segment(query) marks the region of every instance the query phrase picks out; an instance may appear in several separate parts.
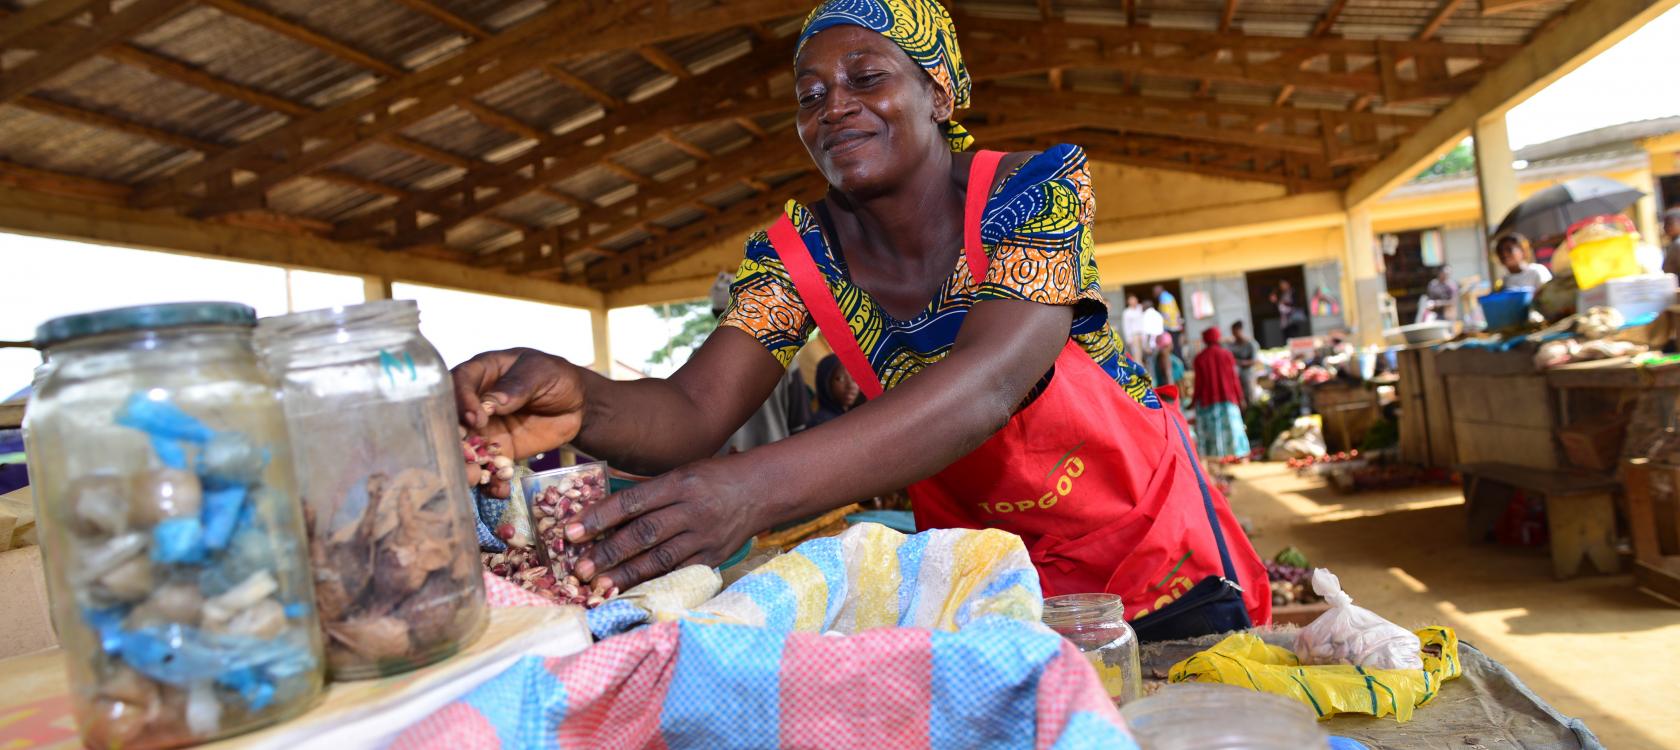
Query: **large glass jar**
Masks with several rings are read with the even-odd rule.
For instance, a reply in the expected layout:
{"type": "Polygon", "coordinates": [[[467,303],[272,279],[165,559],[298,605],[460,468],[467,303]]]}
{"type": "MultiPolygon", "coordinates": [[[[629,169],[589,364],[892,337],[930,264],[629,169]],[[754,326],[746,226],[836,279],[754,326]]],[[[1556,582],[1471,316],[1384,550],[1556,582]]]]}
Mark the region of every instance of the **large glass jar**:
{"type": "Polygon", "coordinates": [[[38,327],[36,342],[49,360],[27,410],[30,470],[56,630],[65,653],[72,693],[72,707],[86,744],[95,748],[162,748],[198,743],[252,729],[303,712],[319,694],[323,681],[321,647],[288,440],[276,388],[258,366],[251,343],[252,309],[231,303],[190,303],[127,308],[53,319],[38,327]]]}
{"type": "Polygon", "coordinates": [[[264,361],[281,383],[300,479],[328,663],[334,679],[357,679],[408,671],[454,654],[482,633],[488,618],[475,521],[458,429],[452,382],[439,354],[419,332],[417,306],[411,301],[383,301],[263,319],[257,336],[264,361]]]}
{"type": "Polygon", "coordinates": [[[1139,747],[1149,750],[1329,750],[1329,737],[1318,725],[1313,712],[1300,702],[1281,696],[1223,684],[1183,683],[1168,685],[1155,694],[1127,705],[1121,712],[1139,747]]]}
{"type": "Polygon", "coordinates": [[[1139,698],[1142,687],[1139,645],[1135,633],[1123,617],[1123,604],[1120,596],[1106,593],[1055,596],[1044,601],[1043,623],[1078,647],[1096,669],[1107,692],[1117,706],[1139,698]]]}

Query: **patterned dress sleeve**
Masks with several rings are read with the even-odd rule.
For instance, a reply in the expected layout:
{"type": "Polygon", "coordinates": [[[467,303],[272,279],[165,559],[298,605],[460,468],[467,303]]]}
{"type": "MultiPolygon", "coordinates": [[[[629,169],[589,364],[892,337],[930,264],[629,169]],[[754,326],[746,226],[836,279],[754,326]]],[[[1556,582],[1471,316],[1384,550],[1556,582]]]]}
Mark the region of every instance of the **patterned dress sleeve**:
{"type": "MultiPolygon", "coordinates": [[[[730,289],[730,300],[718,325],[733,327],[752,335],[785,367],[790,364],[815,326],[765,231],[759,231],[747,240],[745,254],[730,289]]],[[[795,204],[790,201],[788,210],[795,211],[795,204]]]]}
{"type": "Polygon", "coordinates": [[[1025,300],[1053,305],[1076,305],[1084,315],[1107,310],[1100,288],[1093,248],[1092,225],[1095,207],[1090,175],[1084,151],[1074,145],[1055,147],[1031,159],[999,187],[989,203],[981,232],[991,260],[987,274],[977,291],[977,298],[1025,300]]]}

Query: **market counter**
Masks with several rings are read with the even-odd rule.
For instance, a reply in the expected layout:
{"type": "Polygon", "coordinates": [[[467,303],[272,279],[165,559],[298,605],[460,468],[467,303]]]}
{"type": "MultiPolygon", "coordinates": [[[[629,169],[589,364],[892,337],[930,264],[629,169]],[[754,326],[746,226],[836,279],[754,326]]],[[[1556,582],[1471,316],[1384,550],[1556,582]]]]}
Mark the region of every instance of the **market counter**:
{"type": "MultiPolygon", "coordinates": [[[[1562,715],[1530,691],[1514,674],[1466,642],[1458,642],[1463,676],[1446,683],[1434,701],[1417,709],[1410,721],[1402,724],[1391,718],[1344,715],[1319,724],[1329,734],[1358,740],[1372,750],[1473,750],[1477,748],[1519,748],[1523,750],[1602,750],[1603,746],[1581,721],[1562,715]]],[[[1141,654],[1144,680],[1150,685],[1161,685],[1172,665],[1220,642],[1224,634],[1196,639],[1144,645],[1141,654]]],[[[1296,628],[1251,630],[1266,642],[1287,648],[1293,646],[1296,628]]]]}
{"type": "MultiPolygon", "coordinates": [[[[331,684],[319,702],[305,715],[253,732],[199,747],[290,750],[301,747],[352,748],[383,746],[405,728],[500,673],[523,655],[562,656],[581,651],[593,642],[579,607],[507,607],[491,609],[491,622],[482,636],[456,656],[425,668],[386,678],[331,684]]],[[[76,750],[82,747],[72,715],[62,649],[56,648],[0,661],[0,748],[24,747],[34,750],[76,750]]]]}

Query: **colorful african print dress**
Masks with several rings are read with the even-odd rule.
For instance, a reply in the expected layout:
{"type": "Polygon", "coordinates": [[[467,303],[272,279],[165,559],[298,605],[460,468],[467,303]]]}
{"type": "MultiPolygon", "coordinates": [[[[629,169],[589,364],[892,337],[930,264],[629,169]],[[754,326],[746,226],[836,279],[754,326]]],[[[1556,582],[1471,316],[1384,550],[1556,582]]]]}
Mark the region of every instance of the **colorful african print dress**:
{"type": "MultiPolygon", "coordinates": [[[[844,258],[828,243],[813,212],[791,200],[786,212],[812,251],[817,266],[875,372],[888,389],[943,358],[953,346],[966,312],[977,302],[988,299],[1023,300],[1076,307],[1069,336],[1134,399],[1151,408],[1161,407],[1144,369],[1125,356],[1119,338],[1109,326],[1105,300],[1100,290],[1091,231],[1095,205],[1084,150],[1064,143],[1035,156],[1002,180],[988,200],[982,224],[982,239],[990,261],[985,279],[977,283],[959,252],[953,259],[954,270],[925,309],[910,320],[895,319],[853,282],[844,258]]],[[[815,327],[765,232],[751,236],[731,292],[731,302],[719,323],[750,333],[786,367],[815,327]]]]}

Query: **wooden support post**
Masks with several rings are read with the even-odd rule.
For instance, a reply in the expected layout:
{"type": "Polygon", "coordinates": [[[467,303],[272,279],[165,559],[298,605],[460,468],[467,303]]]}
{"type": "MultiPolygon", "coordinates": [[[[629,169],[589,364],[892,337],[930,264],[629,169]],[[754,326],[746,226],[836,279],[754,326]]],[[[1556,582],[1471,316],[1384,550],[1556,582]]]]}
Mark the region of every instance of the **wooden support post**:
{"type": "Polygon", "coordinates": [[[374,275],[363,275],[364,301],[369,302],[392,299],[392,282],[389,277],[374,275]]]}
{"type": "Polygon", "coordinates": [[[613,362],[610,341],[609,309],[603,306],[590,309],[592,337],[594,356],[593,369],[600,374],[610,378],[612,374],[612,366],[613,362]]]}

